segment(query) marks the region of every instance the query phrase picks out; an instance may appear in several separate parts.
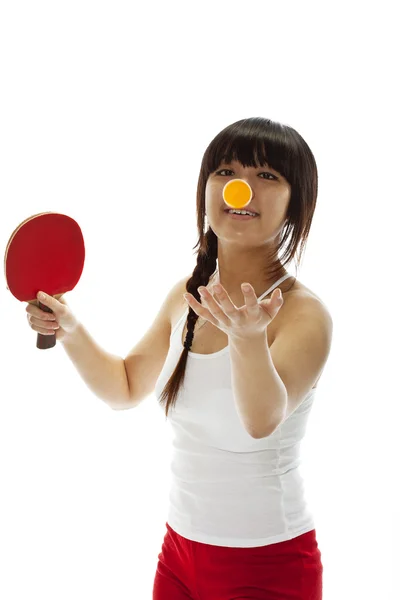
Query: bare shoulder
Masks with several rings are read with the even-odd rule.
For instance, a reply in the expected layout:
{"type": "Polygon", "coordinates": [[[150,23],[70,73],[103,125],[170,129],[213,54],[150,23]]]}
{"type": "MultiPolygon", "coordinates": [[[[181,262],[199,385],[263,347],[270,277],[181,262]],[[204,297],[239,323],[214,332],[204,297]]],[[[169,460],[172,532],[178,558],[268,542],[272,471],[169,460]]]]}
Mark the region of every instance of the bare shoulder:
{"type": "MultiPolygon", "coordinates": [[[[325,323],[328,328],[332,329],[333,320],[329,310],[325,303],[316,293],[296,279],[293,285],[284,296],[284,304],[276,317],[281,316],[280,323],[286,322],[290,321],[301,313],[307,312],[309,314],[314,314],[316,318],[321,319],[325,323]]],[[[280,326],[278,321],[277,326],[280,326]]]]}
{"type": "MultiPolygon", "coordinates": [[[[319,332],[323,337],[325,341],[325,348],[330,349],[332,341],[333,321],[329,309],[319,296],[296,279],[291,288],[286,292],[282,289],[284,299],[284,303],[268,329],[272,326],[271,335],[271,342],[275,341],[277,335],[285,330],[289,330],[294,323],[300,319],[310,321],[317,323],[319,332]]],[[[312,388],[316,388],[323,372],[322,370],[312,388]]]]}

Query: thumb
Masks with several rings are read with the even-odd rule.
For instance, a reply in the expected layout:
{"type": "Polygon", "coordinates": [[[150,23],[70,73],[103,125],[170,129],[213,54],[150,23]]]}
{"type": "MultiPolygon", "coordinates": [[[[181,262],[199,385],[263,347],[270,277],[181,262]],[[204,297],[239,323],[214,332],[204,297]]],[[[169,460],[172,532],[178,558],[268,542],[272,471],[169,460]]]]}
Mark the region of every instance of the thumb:
{"type": "Polygon", "coordinates": [[[281,291],[280,288],[276,288],[272,293],[270,298],[266,300],[264,300],[259,304],[263,304],[265,307],[269,307],[273,306],[274,308],[279,307],[279,309],[284,302],[283,296],[281,291]]]}
{"type": "Polygon", "coordinates": [[[53,310],[57,307],[57,300],[51,296],[41,291],[39,291],[37,295],[37,298],[40,302],[42,304],[53,310]]]}
{"type": "Polygon", "coordinates": [[[276,288],[274,291],[274,292],[276,291],[277,292],[275,298],[274,298],[278,305],[283,304],[284,300],[283,301],[283,296],[281,291],[280,288],[276,288]]]}
{"type": "Polygon", "coordinates": [[[283,297],[279,288],[276,288],[273,292],[270,298],[259,303],[263,310],[269,315],[272,320],[279,311],[284,302],[283,297]]]}

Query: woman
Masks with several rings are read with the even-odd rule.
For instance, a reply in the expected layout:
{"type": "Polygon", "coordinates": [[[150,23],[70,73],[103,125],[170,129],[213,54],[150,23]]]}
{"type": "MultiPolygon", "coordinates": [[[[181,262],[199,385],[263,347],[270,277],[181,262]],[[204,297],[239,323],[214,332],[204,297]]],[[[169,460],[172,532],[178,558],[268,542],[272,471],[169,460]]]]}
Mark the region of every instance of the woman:
{"type": "Polygon", "coordinates": [[[204,153],[197,189],[197,222],[199,234],[196,268],[186,282],[187,300],[177,300],[172,314],[170,348],[155,388],[160,405],[171,423],[175,435],[169,514],[154,581],[153,600],[182,599],[232,600],[242,598],[254,599],[322,600],[322,565],[313,519],[306,505],[301,475],[299,451],[321,373],[329,355],[333,325],[329,311],[318,296],[286,271],[285,266],[294,258],[300,246],[300,259],[308,236],[316,204],[318,176],[314,156],[303,138],[291,127],[263,118],[248,118],[228,126],[215,137],[204,153]],[[245,209],[258,214],[246,219],[232,216],[221,192],[231,179],[245,179],[254,194],[245,209]],[[209,226],[204,233],[205,216],[209,226]],[[241,286],[249,283],[248,292],[241,286]]]}
{"type": "Polygon", "coordinates": [[[284,269],[300,249],[300,258],[310,229],[317,199],[317,169],[313,154],[301,136],[293,128],[259,117],[232,123],[212,140],[203,157],[197,191],[197,221],[199,233],[197,264],[192,274],[174,285],[149,331],[124,359],[103,351],[64,301],[47,296],[40,300],[52,310],[51,314],[30,303],[26,308],[29,325],[39,333],[56,336],[91,391],[114,409],[134,408],[154,390],[175,434],[169,514],[154,581],[153,600],[205,599],[210,600],[256,599],[285,600],[322,600],[322,565],[313,519],[305,501],[299,453],[318,382],[330,352],[333,322],[323,301],[284,269]],[[245,179],[252,191],[252,199],[245,208],[256,215],[248,218],[230,214],[222,193],[225,184],[233,179],[245,179]],[[188,291],[188,304],[181,296],[188,291]],[[209,225],[204,233],[205,214],[209,225]]]}

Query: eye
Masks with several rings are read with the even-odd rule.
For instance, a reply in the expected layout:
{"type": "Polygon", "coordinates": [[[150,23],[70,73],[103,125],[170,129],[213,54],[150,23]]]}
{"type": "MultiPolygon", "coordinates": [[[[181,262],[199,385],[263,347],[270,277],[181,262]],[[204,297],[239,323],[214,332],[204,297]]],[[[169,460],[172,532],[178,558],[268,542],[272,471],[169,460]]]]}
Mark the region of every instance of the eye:
{"type": "MultiPolygon", "coordinates": [[[[221,169],[223,170],[216,171],[217,176],[218,175],[222,175],[223,177],[223,172],[230,171],[228,172],[233,173],[233,171],[229,169],[221,169]]],[[[268,175],[274,179],[278,179],[276,176],[269,172],[261,172],[263,173],[259,173],[259,175],[268,175]]]]}
{"type": "Polygon", "coordinates": [[[228,169],[221,169],[223,170],[216,171],[217,176],[218,175],[223,173],[223,171],[230,171],[232,173],[234,172],[228,169]]]}
{"type": "Polygon", "coordinates": [[[271,173],[267,172],[263,172],[258,175],[270,175],[273,179],[277,179],[277,177],[271,173]]]}

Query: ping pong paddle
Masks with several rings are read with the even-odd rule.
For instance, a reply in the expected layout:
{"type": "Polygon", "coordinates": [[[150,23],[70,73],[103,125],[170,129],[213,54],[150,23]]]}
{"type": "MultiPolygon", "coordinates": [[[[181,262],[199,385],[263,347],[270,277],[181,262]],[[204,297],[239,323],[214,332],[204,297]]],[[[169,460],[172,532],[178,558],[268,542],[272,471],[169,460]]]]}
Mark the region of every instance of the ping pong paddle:
{"type": "MultiPolygon", "coordinates": [[[[83,237],[80,227],[75,220],[63,214],[47,212],[31,216],[20,224],[11,235],[6,248],[4,262],[5,276],[7,283],[7,288],[18,300],[39,306],[44,312],[54,312],[37,300],[38,291],[42,291],[58,299],[65,293],[74,289],[82,274],[85,257],[85,249],[83,237]]],[[[56,334],[50,335],[45,335],[38,333],[36,347],[40,349],[48,349],[56,346],[56,334]]]]}

